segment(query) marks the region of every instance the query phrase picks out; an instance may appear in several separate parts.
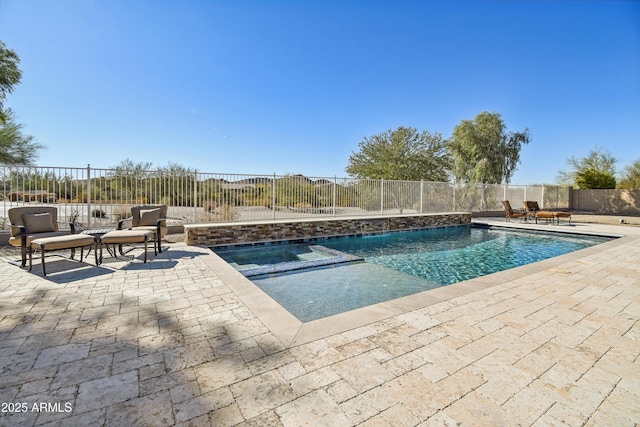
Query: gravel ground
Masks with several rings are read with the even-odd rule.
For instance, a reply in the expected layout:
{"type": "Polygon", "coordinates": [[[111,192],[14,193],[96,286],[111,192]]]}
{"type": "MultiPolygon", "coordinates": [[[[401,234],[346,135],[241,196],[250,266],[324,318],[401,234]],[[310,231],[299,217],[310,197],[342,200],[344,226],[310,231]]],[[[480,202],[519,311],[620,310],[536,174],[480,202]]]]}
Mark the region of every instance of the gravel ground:
{"type": "Polygon", "coordinates": [[[640,226],[640,216],[609,215],[598,215],[578,213],[572,213],[572,222],[581,223],[589,223],[613,225],[630,226],[640,226]]]}

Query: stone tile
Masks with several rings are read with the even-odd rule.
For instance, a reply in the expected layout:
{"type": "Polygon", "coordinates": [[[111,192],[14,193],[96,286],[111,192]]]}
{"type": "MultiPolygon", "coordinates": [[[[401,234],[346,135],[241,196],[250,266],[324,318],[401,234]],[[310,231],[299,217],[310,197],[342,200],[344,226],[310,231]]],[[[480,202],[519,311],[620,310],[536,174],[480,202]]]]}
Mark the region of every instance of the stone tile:
{"type": "Polygon", "coordinates": [[[220,409],[213,411],[209,413],[209,419],[212,425],[216,427],[228,427],[235,426],[243,422],[244,419],[236,403],[230,405],[220,409]]]}
{"type": "Polygon", "coordinates": [[[117,403],[124,402],[130,399],[138,396],[139,388],[137,372],[133,371],[81,383],[78,392],[78,396],[74,410],[79,413],[101,408],[105,408],[117,403]]]}
{"type": "Polygon", "coordinates": [[[175,423],[173,415],[171,400],[168,392],[164,391],[156,394],[132,399],[127,401],[110,406],[106,412],[106,426],[150,426],[157,427],[173,425],[175,423]]]}
{"type": "Polygon", "coordinates": [[[289,349],[289,352],[304,366],[306,370],[310,371],[330,365],[344,359],[344,356],[334,348],[330,346],[323,340],[320,340],[289,349]]]}
{"type": "Polygon", "coordinates": [[[357,425],[362,423],[372,418],[398,403],[399,399],[397,395],[390,393],[387,387],[376,387],[349,400],[341,404],[340,407],[353,423],[357,425]]]}
{"type": "MultiPolygon", "coordinates": [[[[173,405],[174,414],[177,421],[182,422],[191,421],[218,409],[226,407],[232,404],[234,400],[229,389],[224,387],[206,394],[200,395],[173,405]]],[[[209,417],[199,419],[203,422],[209,422],[209,417]]]]}
{"type": "Polygon", "coordinates": [[[197,381],[193,381],[188,383],[184,384],[171,388],[170,393],[172,403],[180,403],[187,400],[191,399],[201,394],[197,381]]]}
{"type": "Polygon", "coordinates": [[[443,412],[455,419],[458,425],[467,425],[506,426],[513,425],[514,419],[507,418],[507,415],[500,405],[478,393],[472,391],[460,399],[452,403],[452,405],[444,409],[443,412]]]}
{"type": "Polygon", "coordinates": [[[53,389],[69,385],[85,383],[89,381],[110,376],[112,367],[112,355],[103,355],[79,360],[61,365],[58,369],[52,384],[53,389]]]}
{"type": "Polygon", "coordinates": [[[295,399],[296,396],[288,382],[276,371],[270,371],[258,376],[253,377],[232,385],[231,390],[241,412],[246,419],[250,419],[282,405],[295,399]]]}
{"type": "Polygon", "coordinates": [[[251,377],[252,373],[240,356],[231,356],[204,363],[194,368],[196,377],[200,388],[203,393],[207,393],[216,389],[239,382],[251,377]]]}
{"type": "Polygon", "coordinates": [[[34,365],[34,368],[38,368],[70,362],[85,358],[87,357],[90,349],[90,344],[68,344],[63,346],[51,347],[43,350],[39,355],[34,365]]]}
{"type": "Polygon", "coordinates": [[[380,415],[387,423],[389,426],[400,427],[408,427],[415,426],[419,424],[420,420],[401,404],[397,404],[382,412],[380,415]]]}
{"type": "Polygon", "coordinates": [[[366,352],[365,354],[348,359],[334,364],[332,368],[336,373],[350,384],[354,389],[360,393],[366,391],[394,378],[394,375],[388,371],[377,361],[366,352]]]}
{"type": "Polygon", "coordinates": [[[336,382],[341,378],[335,373],[331,367],[326,367],[298,377],[290,381],[290,385],[297,396],[302,396],[336,382]]]}
{"type": "Polygon", "coordinates": [[[343,380],[339,380],[326,388],[327,393],[338,403],[344,402],[358,395],[358,392],[351,387],[347,381],[343,380]]]}
{"type": "Polygon", "coordinates": [[[284,427],[295,427],[305,425],[335,427],[346,426],[352,426],[352,423],[346,415],[342,412],[340,408],[324,390],[318,390],[279,407],[275,411],[278,415],[284,427]]]}
{"type": "Polygon", "coordinates": [[[170,350],[164,352],[164,360],[167,371],[179,371],[184,369],[193,367],[216,360],[216,357],[213,350],[207,341],[170,350]]]}

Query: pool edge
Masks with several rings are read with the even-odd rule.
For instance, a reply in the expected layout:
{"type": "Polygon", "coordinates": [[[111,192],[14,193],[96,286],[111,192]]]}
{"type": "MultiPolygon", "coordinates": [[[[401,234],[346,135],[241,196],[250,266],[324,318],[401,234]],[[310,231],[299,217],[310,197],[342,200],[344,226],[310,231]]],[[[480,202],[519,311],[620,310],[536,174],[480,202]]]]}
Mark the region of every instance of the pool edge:
{"type": "MultiPolygon", "coordinates": [[[[430,290],[308,322],[301,322],[252,282],[211,250],[211,267],[216,274],[265,326],[286,348],[290,348],[341,333],[382,320],[466,295],[515,280],[593,255],[599,254],[603,250],[621,245],[633,240],[640,240],[639,236],[628,236],[607,234],[607,237],[619,237],[608,242],[556,257],[430,290]]],[[[604,236],[600,233],[578,233],[574,231],[569,233],[604,236]]],[[[524,227],[508,227],[530,229],[524,227]]]]}

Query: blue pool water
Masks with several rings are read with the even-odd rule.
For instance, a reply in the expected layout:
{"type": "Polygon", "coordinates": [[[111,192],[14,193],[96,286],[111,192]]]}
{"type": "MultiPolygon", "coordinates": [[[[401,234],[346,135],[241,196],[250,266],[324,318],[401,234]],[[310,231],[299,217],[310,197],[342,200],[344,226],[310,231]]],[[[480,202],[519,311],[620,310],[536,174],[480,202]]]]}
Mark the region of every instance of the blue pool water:
{"type": "Polygon", "coordinates": [[[318,240],[311,243],[261,245],[252,247],[214,249],[216,253],[244,274],[298,319],[305,322],[405,296],[565,254],[610,240],[602,237],[584,236],[518,231],[461,226],[405,232],[394,232],[380,235],[334,238],[318,240]]]}

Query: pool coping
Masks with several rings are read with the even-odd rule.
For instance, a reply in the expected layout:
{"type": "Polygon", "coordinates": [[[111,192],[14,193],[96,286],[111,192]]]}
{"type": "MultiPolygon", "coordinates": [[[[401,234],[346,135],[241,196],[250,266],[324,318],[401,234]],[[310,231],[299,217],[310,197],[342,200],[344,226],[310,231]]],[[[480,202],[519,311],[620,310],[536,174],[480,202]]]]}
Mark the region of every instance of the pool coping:
{"type": "Polygon", "coordinates": [[[606,237],[615,237],[614,240],[567,254],[518,267],[395,299],[308,322],[301,322],[250,280],[212,251],[211,257],[207,257],[211,267],[217,275],[230,289],[254,314],[286,348],[290,348],[334,335],[411,311],[446,301],[544,271],[597,254],[607,249],[622,245],[634,240],[640,240],[639,236],[627,236],[619,234],[560,229],[534,228],[517,224],[499,224],[474,220],[473,224],[499,228],[518,229],[588,235],[606,237]]]}

